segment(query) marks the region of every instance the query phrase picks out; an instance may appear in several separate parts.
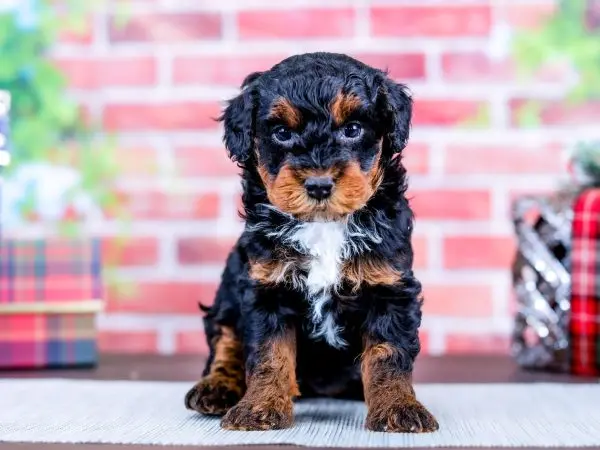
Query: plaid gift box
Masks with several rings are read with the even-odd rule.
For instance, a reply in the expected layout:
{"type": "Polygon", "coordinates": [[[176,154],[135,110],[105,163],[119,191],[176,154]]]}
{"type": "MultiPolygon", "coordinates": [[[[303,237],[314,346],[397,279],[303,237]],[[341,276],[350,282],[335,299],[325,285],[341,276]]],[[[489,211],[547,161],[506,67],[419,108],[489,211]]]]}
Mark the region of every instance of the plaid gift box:
{"type": "Polygon", "coordinates": [[[589,189],[580,194],[575,201],[572,229],[571,282],[571,315],[569,325],[569,331],[571,351],[571,372],[582,375],[600,375],[600,189],[589,189]]]}
{"type": "Polygon", "coordinates": [[[0,368],[21,368],[93,365],[97,362],[97,351],[95,317],[102,305],[101,254],[99,239],[75,240],[7,240],[0,241],[0,368]]]}

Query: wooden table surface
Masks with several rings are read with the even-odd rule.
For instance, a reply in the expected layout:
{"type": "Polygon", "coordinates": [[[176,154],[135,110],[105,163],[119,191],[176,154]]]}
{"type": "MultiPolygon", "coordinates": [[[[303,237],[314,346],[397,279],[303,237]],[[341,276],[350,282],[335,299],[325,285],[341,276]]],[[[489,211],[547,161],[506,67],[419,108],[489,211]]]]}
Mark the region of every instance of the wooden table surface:
{"type": "MultiPolygon", "coordinates": [[[[191,383],[197,379],[203,367],[203,362],[196,356],[110,355],[102,355],[100,365],[94,369],[35,371],[0,371],[0,378],[29,378],[64,377],[77,379],[187,381],[191,383]]],[[[508,357],[496,356],[456,356],[428,357],[424,356],[417,360],[414,377],[415,383],[496,383],[519,382],[523,383],[544,382],[598,382],[596,378],[573,377],[566,375],[521,371],[508,357]]],[[[167,446],[94,444],[40,444],[26,443],[20,444],[0,443],[0,449],[5,450],[183,450],[187,447],[167,446]]],[[[249,450],[290,450],[290,446],[245,446],[249,450]]],[[[221,450],[240,450],[240,447],[217,447],[221,450]]],[[[200,447],[205,450],[211,447],[200,447]]]]}

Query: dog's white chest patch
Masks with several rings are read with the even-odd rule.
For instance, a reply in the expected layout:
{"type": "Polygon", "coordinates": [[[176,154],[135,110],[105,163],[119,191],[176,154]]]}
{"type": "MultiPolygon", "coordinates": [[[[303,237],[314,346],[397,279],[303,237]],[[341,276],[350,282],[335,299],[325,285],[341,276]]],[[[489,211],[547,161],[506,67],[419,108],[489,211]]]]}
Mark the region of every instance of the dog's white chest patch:
{"type": "Polygon", "coordinates": [[[344,224],[337,222],[310,222],[302,225],[294,234],[292,238],[309,256],[309,265],[306,286],[310,294],[315,294],[324,289],[331,288],[339,284],[342,249],[345,242],[345,228],[344,224]]]}
{"type": "Polygon", "coordinates": [[[342,329],[335,322],[331,314],[322,312],[324,308],[331,299],[331,291],[338,287],[341,281],[341,273],[342,257],[346,240],[346,224],[339,222],[308,222],[301,225],[291,237],[292,242],[309,257],[305,285],[312,309],[312,321],[315,327],[313,337],[324,337],[329,344],[338,348],[346,345],[345,341],[338,335],[342,329]]]}

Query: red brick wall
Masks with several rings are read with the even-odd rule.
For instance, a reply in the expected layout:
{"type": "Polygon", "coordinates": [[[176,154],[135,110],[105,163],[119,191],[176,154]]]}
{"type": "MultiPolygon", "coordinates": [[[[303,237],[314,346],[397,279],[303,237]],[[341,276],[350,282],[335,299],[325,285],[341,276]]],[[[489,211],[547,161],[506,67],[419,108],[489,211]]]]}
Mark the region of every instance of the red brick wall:
{"type": "MultiPolygon", "coordinates": [[[[289,0],[281,4],[269,1],[230,1],[141,0],[128,2],[131,19],[122,27],[105,15],[95,16],[85,34],[67,37],[52,55],[68,73],[73,92],[93,114],[120,137],[125,175],[121,188],[134,216],[133,237],[121,261],[121,276],[136,283],[138,293],[130,299],[109,295],[107,313],[100,318],[101,346],[105,350],[177,352],[205,351],[196,301],[210,302],[227,252],[242,227],[236,215],[239,190],[235,167],[226,158],[218,125],[211,118],[219,113],[219,102],[233,95],[245,74],[266,67],[292,53],[320,50],[342,51],[385,69],[411,86],[416,102],[413,138],[405,154],[411,177],[411,195],[417,218],[415,244],[418,275],[425,285],[426,299],[423,329],[425,350],[432,353],[486,351],[506,352],[511,323],[511,293],[508,268],[514,247],[508,213],[510,199],[519,192],[552,190],[564,171],[561,153],[574,137],[563,125],[600,110],[595,105],[584,111],[562,109],[555,101],[565,89],[561,77],[546,74],[533,82],[518,82],[513,64],[503,52],[500,30],[505,22],[512,30],[535,26],[553,8],[550,0],[500,0],[496,9],[487,1],[411,1],[289,0]],[[523,129],[515,122],[515,110],[522,99],[532,97],[548,100],[541,129],[523,129]]],[[[118,227],[109,221],[100,229],[107,237],[107,250],[118,227]]]]}

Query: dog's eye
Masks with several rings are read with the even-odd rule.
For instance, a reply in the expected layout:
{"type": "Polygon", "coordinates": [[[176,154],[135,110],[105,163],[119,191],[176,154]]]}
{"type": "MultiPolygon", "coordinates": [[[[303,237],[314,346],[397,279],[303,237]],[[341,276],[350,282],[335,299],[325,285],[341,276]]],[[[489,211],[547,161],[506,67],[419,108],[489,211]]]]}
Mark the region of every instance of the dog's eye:
{"type": "Polygon", "coordinates": [[[363,129],[362,128],[362,127],[359,123],[355,122],[351,122],[347,124],[346,124],[343,130],[344,137],[350,139],[355,139],[359,138],[362,134],[363,129]]]}
{"type": "Polygon", "coordinates": [[[279,142],[286,142],[291,140],[293,136],[293,135],[292,131],[284,126],[279,126],[274,129],[273,134],[274,139],[279,142]]]}

